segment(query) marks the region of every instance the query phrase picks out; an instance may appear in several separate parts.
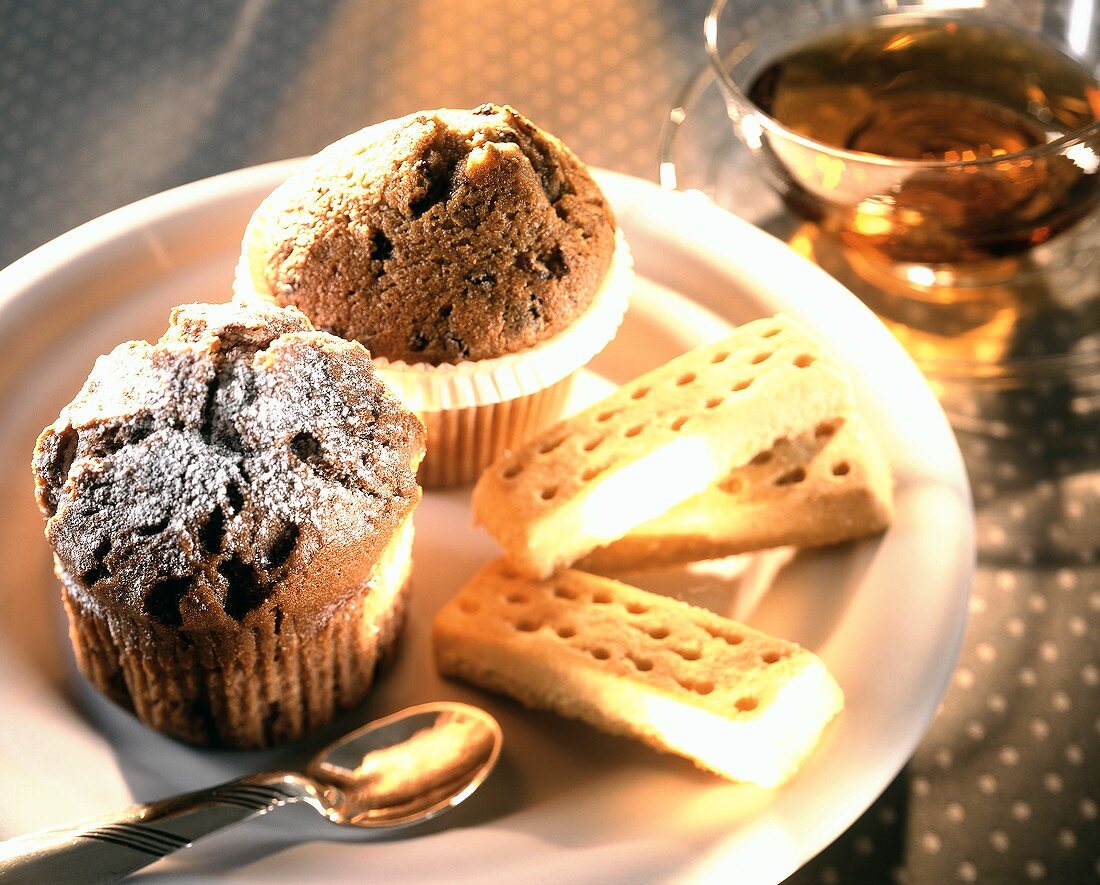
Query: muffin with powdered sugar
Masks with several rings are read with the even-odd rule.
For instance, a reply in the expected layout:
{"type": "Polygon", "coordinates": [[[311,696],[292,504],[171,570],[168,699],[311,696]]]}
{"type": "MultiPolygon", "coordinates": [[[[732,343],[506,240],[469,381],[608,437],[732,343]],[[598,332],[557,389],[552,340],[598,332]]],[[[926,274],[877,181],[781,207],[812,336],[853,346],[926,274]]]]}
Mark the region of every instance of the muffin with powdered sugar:
{"type": "Polygon", "coordinates": [[[39,439],[33,459],[37,498],[44,515],[79,666],[93,684],[154,728],[190,742],[257,748],[297,738],[361,699],[371,685],[376,665],[391,649],[403,616],[410,564],[413,511],[421,495],[414,476],[423,452],[424,428],[381,384],[363,347],[315,330],[299,311],[259,303],[247,306],[194,304],[174,309],[168,330],[158,342],[130,341],[98,360],[83,389],[39,439]]]}

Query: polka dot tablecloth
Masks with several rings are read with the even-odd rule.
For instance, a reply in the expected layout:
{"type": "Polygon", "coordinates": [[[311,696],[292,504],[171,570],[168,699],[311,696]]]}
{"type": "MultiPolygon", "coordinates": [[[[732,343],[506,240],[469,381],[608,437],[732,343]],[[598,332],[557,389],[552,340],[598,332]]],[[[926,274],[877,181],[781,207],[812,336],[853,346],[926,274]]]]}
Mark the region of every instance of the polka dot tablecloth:
{"type": "MultiPolygon", "coordinates": [[[[46,0],[0,0],[0,266],[89,218],[164,188],[238,167],[312,151],[362,125],[425,107],[474,105],[487,100],[510,102],[565,139],[589,163],[655,179],[657,135],[664,115],[684,82],[704,60],[701,39],[703,0],[540,0],[373,2],[342,0],[46,0]]],[[[981,552],[965,648],[941,712],[910,764],[849,832],[791,878],[790,882],[1080,882],[1100,880],[1100,565],[1096,557],[1100,531],[1100,428],[1076,416],[1047,413],[1049,398],[1016,402],[1021,432],[994,436],[960,433],[975,491],[981,552]]]]}

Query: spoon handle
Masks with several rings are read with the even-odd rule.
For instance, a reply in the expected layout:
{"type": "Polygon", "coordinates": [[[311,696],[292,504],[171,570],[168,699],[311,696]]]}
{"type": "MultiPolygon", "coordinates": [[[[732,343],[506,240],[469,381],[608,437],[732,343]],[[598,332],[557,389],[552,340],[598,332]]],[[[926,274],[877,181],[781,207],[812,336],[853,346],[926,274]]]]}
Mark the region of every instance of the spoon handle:
{"type": "Polygon", "coordinates": [[[191,845],[197,839],[289,803],[314,800],[315,788],[308,780],[286,771],[251,775],[214,787],[124,809],[111,816],[66,829],[43,831],[0,843],[0,880],[4,883],[113,883],[169,854],[191,845]]]}

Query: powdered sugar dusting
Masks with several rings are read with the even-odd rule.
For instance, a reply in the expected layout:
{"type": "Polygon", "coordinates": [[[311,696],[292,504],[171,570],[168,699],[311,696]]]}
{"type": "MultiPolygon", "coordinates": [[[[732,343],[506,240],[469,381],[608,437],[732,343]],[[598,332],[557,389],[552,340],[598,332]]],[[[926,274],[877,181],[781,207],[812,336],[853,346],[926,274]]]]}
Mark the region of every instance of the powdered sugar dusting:
{"type": "Polygon", "coordinates": [[[173,311],[170,327],[158,343],[128,342],[98,360],[82,390],[40,438],[33,460],[40,504],[48,517],[47,532],[61,566],[96,600],[139,607],[162,624],[214,627],[228,617],[238,620],[273,597],[291,570],[337,566],[352,585],[368,573],[399,522],[419,500],[414,472],[423,452],[423,427],[382,386],[363,347],[314,330],[299,311],[258,303],[246,305],[186,305],[173,311]]]}

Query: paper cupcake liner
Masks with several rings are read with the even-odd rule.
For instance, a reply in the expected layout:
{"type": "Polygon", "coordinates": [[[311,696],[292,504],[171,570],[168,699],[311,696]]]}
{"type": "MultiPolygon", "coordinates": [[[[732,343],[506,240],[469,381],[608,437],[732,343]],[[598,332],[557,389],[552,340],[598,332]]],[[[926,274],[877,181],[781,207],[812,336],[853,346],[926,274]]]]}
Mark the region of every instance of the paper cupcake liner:
{"type": "Polygon", "coordinates": [[[500,453],[533,435],[560,417],[573,382],[573,374],[544,389],[512,400],[467,408],[419,413],[427,429],[429,455],[421,466],[418,476],[420,483],[427,488],[444,488],[473,482],[500,453]]]}
{"type": "Polygon", "coordinates": [[[258,623],[232,631],[186,631],[167,627],[123,608],[106,610],[89,601],[87,592],[57,564],[78,668],[93,685],[155,730],[194,744],[251,749],[268,747],[301,738],[360,701],[370,689],[378,665],[391,654],[404,618],[411,558],[411,522],[407,530],[395,537],[390,554],[374,578],[332,610],[283,615],[277,627],[273,610],[265,613],[258,623]]]}
{"type": "MultiPolygon", "coordinates": [[[[483,469],[505,450],[517,447],[537,431],[561,416],[565,400],[564,391],[549,391],[567,381],[608,345],[621,325],[633,286],[633,261],[622,231],[618,231],[611,265],[589,307],[565,330],[531,348],[496,358],[437,365],[371,357],[381,378],[405,405],[420,416],[427,428],[427,454],[418,476],[425,487],[451,486],[474,481],[483,469]],[[510,432],[497,432],[500,427],[512,427],[510,432]],[[523,405],[528,397],[536,400],[523,405]]],[[[261,298],[275,300],[266,280],[265,269],[269,246],[265,216],[274,211],[280,194],[277,188],[255,212],[245,232],[234,282],[234,294],[237,299],[261,298]]]]}

